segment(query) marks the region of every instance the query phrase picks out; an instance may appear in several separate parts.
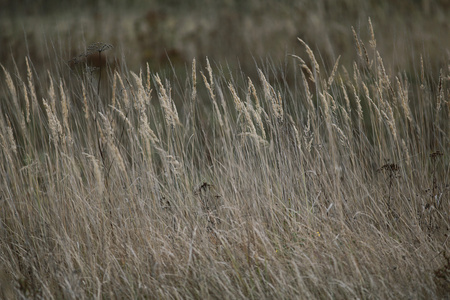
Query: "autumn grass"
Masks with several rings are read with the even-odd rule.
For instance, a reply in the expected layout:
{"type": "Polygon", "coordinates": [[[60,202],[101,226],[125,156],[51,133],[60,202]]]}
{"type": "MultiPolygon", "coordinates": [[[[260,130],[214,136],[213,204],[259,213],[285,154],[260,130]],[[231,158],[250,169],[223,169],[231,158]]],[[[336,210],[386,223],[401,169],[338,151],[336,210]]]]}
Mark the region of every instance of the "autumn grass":
{"type": "Polygon", "coordinates": [[[4,298],[87,299],[197,298],[345,299],[352,298],[445,298],[449,291],[448,235],[449,221],[449,134],[450,130],[449,65],[442,65],[439,77],[425,77],[424,66],[411,78],[402,73],[389,74],[376,47],[384,41],[376,41],[369,20],[369,49],[355,31],[356,53],[352,71],[342,68],[338,59],[330,70],[321,64],[315,52],[303,41],[297,46],[305,49],[307,57],[289,57],[297,79],[293,84],[280,80],[285,74],[274,66],[269,70],[256,66],[257,78],[231,76],[220,67],[214,68],[207,58],[194,62],[185,78],[172,83],[147,67],[138,72],[109,68],[105,84],[100,85],[83,71],[61,70],[58,77],[50,72],[40,77],[27,59],[27,70],[2,69],[2,100],[0,124],[1,159],[0,194],[1,207],[0,284],[4,298]]]}

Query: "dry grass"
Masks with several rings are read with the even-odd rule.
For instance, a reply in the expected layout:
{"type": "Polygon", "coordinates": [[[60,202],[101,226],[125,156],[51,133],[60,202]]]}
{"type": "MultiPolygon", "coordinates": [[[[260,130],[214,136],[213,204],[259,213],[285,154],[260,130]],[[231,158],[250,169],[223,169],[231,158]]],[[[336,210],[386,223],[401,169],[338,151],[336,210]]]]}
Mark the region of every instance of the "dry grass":
{"type": "MultiPolygon", "coordinates": [[[[296,84],[273,80],[274,74],[258,68],[259,77],[242,80],[214,70],[206,59],[206,72],[194,63],[183,85],[172,83],[149,71],[136,73],[125,71],[108,72],[108,81],[99,88],[97,83],[84,73],[60,73],[38,78],[27,60],[27,79],[22,79],[19,71],[3,68],[1,87],[8,93],[2,101],[0,120],[0,285],[4,298],[84,299],[163,298],[229,299],[242,298],[365,299],[448,298],[450,281],[448,252],[450,177],[449,150],[450,114],[449,65],[442,65],[439,78],[425,78],[420,71],[412,77],[387,75],[376,45],[372,27],[369,23],[370,50],[354,56],[358,59],[351,76],[335,62],[334,69],[321,65],[312,49],[303,42],[297,47],[306,47],[307,59],[293,58],[292,62],[302,74],[296,84]],[[196,80],[199,71],[204,81],[196,80]],[[310,60],[312,71],[304,61],[310,60]]],[[[358,49],[364,49],[364,43],[355,32],[358,49]]]]}

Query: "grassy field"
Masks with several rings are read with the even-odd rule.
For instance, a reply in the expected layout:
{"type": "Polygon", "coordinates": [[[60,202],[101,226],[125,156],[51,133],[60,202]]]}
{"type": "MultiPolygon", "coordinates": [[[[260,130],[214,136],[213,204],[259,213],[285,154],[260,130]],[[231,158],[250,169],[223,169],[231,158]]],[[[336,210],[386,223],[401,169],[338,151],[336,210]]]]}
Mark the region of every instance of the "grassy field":
{"type": "MultiPolygon", "coordinates": [[[[343,29],[353,41],[326,54],[321,47],[293,37],[294,49],[279,65],[274,58],[239,67],[211,61],[205,56],[173,63],[172,72],[142,62],[140,69],[127,64],[126,54],[120,56],[120,46],[103,43],[81,46],[68,55],[71,61],[61,59],[65,46],[42,42],[43,52],[28,50],[25,59],[2,60],[0,107],[0,299],[241,299],[448,299],[450,292],[449,210],[450,205],[450,58],[440,52],[411,53],[406,46],[384,57],[392,45],[374,30],[370,18],[343,29]]],[[[336,44],[329,40],[329,50],[336,44]]]]}

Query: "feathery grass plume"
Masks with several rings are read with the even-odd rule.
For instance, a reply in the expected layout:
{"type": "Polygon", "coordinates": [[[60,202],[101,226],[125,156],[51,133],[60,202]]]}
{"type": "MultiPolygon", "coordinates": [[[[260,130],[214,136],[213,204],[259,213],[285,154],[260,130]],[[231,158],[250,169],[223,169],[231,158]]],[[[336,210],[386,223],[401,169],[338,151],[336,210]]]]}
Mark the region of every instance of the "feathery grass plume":
{"type": "Polygon", "coordinates": [[[361,59],[363,55],[360,43],[360,40],[353,26],[351,27],[353,35],[355,41],[355,45],[357,50],[357,54],[361,59]]]}
{"type": "Polygon", "coordinates": [[[144,88],[142,80],[142,77],[131,71],[130,72],[130,73],[134,79],[136,84],[137,84],[137,93],[135,92],[136,99],[133,101],[135,109],[139,111],[140,112],[144,112],[145,114],[145,102],[146,104],[145,98],[147,98],[147,94],[144,88]]]}
{"type": "Polygon", "coordinates": [[[209,80],[210,84],[212,90],[214,90],[214,85],[213,74],[212,70],[208,57],[206,57],[206,61],[207,65],[206,68],[208,72],[209,76],[209,80]]]}
{"type": "Polygon", "coordinates": [[[360,41],[360,44],[363,50],[365,63],[369,70],[371,70],[372,64],[370,61],[367,50],[363,41],[360,41]]]}
{"type": "Polygon", "coordinates": [[[50,84],[49,82],[48,96],[53,113],[56,113],[57,109],[56,108],[56,94],[54,86],[53,79],[51,75],[49,70],[47,70],[47,72],[50,84]]]}
{"type": "Polygon", "coordinates": [[[248,80],[249,92],[253,97],[255,101],[255,104],[256,110],[259,114],[261,112],[262,108],[260,104],[260,102],[257,94],[256,89],[251,79],[248,76],[248,80]]]}
{"type": "Polygon", "coordinates": [[[352,84],[353,93],[356,101],[356,107],[358,118],[358,123],[360,127],[362,120],[363,122],[363,112],[361,104],[361,101],[354,85],[352,84]]]}
{"type": "Polygon", "coordinates": [[[362,82],[363,90],[364,90],[364,94],[367,99],[371,99],[370,94],[370,92],[365,82],[362,82]]]}
{"type": "Polygon", "coordinates": [[[89,121],[89,108],[86,94],[86,90],[83,81],[82,84],[82,90],[83,102],[83,106],[84,116],[86,121],[89,121]]]}
{"type": "Polygon", "coordinates": [[[26,118],[23,113],[22,109],[20,109],[20,107],[18,99],[17,92],[11,77],[9,73],[4,67],[5,66],[1,65],[3,69],[5,75],[5,79],[7,86],[12,98],[12,103],[16,112],[17,112],[18,117],[22,132],[26,133],[26,127],[25,120],[26,118]]]}
{"type": "Polygon", "coordinates": [[[249,113],[243,102],[240,99],[235,90],[233,85],[229,82],[228,87],[231,93],[232,94],[236,109],[239,113],[243,115],[245,120],[246,126],[245,126],[247,130],[244,130],[244,132],[249,132],[254,135],[256,135],[256,129],[252,121],[249,113]]]}
{"type": "Polygon", "coordinates": [[[17,155],[17,145],[16,141],[14,137],[13,130],[9,118],[7,118],[6,121],[7,121],[6,130],[6,135],[9,146],[9,148],[13,153],[17,155]]]}
{"type": "Polygon", "coordinates": [[[356,62],[353,62],[353,71],[355,86],[358,92],[359,92],[359,85],[361,81],[363,81],[361,74],[357,65],[356,62]]]}
{"type": "MultiPolygon", "coordinates": [[[[141,135],[145,137],[148,142],[156,143],[158,140],[156,136],[150,127],[147,116],[146,111],[146,98],[150,98],[150,93],[148,97],[143,85],[142,78],[138,77],[134,72],[130,72],[138,86],[138,91],[137,96],[135,102],[135,106],[139,114],[139,131],[141,135]]],[[[148,144],[147,149],[148,153],[151,153],[148,144]]],[[[126,121],[128,119],[125,117],[126,121]]],[[[131,129],[131,123],[130,126],[131,129]]]]}
{"type": "MultiPolygon", "coordinates": [[[[3,163],[1,167],[4,168],[8,167],[15,170],[15,164],[12,156],[16,151],[17,148],[16,145],[12,130],[9,125],[9,123],[7,127],[3,118],[0,115],[0,149],[4,151],[0,152],[4,157],[5,162],[3,163]]],[[[15,174],[11,173],[11,176],[15,174]]],[[[0,111],[1,113],[1,108],[0,111]]]]}
{"type": "MultiPolygon", "coordinates": [[[[102,119],[103,123],[102,132],[104,132],[103,134],[103,138],[104,138],[107,144],[114,144],[114,139],[115,135],[114,133],[114,129],[111,122],[110,121],[107,116],[100,112],[98,112],[101,119],[102,119]]],[[[99,126],[101,125],[99,122],[99,126]]]]}
{"type": "Polygon", "coordinates": [[[327,96],[326,92],[319,92],[319,97],[321,100],[322,105],[323,109],[323,114],[325,118],[326,123],[325,121],[327,127],[329,127],[330,126],[332,122],[330,121],[332,120],[328,100],[327,101],[328,95],[327,96]]]}
{"type": "MultiPolygon", "coordinates": [[[[309,67],[306,64],[303,59],[296,55],[291,54],[290,56],[291,56],[299,60],[300,62],[300,64],[299,64],[303,71],[307,73],[310,80],[315,83],[316,82],[313,74],[309,67]]],[[[303,75],[303,72],[302,73],[303,75]]]]}
{"type": "Polygon", "coordinates": [[[385,86],[385,80],[387,76],[383,61],[379,52],[377,50],[376,53],[376,59],[378,63],[378,69],[377,67],[378,72],[377,77],[381,84],[381,86],[385,86]]]}
{"type": "Polygon", "coordinates": [[[130,103],[128,93],[121,76],[120,75],[117,71],[115,73],[120,83],[121,89],[121,93],[122,97],[121,97],[123,101],[124,105],[127,110],[130,108],[130,103]]]}
{"type": "Polygon", "coordinates": [[[62,127],[56,115],[52,110],[51,106],[48,103],[44,97],[43,99],[43,105],[46,111],[47,116],[50,130],[51,136],[55,145],[59,144],[60,138],[62,135],[62,127]]]}
{"type": "MultiPolygon", "coordinates": [[[[389,102],[386,102],[386,106],[387,116],[385,116],[386,118],[390,129],[395,142],[397,142],[398,138],[397,133],[396,124],[394,116],[393,110],[389,102]]],[[[385,111],[382,111],[382,115],[384,112],[385,111]]]]}
{"type": "Polygon", "coordinates": [[[209,93],[211,99],[215,101],[215,96],[214,92],[211,87],[212,87],[213,83],[210,84],[208,81],[208,80],[205,75],[204,75],[202,71],[199,73],[201,73],[204,83],[209,93]]]}
{"type": "Polygon", "coordinates": [[[347,112],[349,113],[347,114],[351,114],[351,107],[350,100],[348,96],[347,90],[345,86],[344,82],[342,78],[340,78],[341,84],[341,88],[344,95],[344,98],[347,112]]]}
{"type": "Polygon", "coordinates": [[[328,79],[327,84],[328,89],[330,89],[335,77],[336,73],[339,63],[341,57],[340,54],[336,61],[332,70],[331,74],[328,79]]]}
{"type": "Polygon", "coordinates": [[[37,110],[39,106],[38,105],[35,87],[34,87],[32,71],[31,70],[30,63],[28,57],[25,57],[26,64],[27,68],[27,72],[28,86],[31,96],[32,107],[37,110]]]}
{"type": "Polygon", "coordinates": [[[278,91],[277,96],[272,98],[271,99],[272,109],[273,107],[276,116],[279,121],[282,120],[283,120],[284,115],[283,106],[283,102],[282,98],[281,93],[282,92],[278,91]]]}
{"type": "Polygon", "coordinates": [[[159,88],[158,97],[165,114],[165,117],[166,123],[174,128],[177,124],[181,124],[178,117],[178,113],[174,103],[170,96],[170,88],[169,90],[169,94],[166,89],[162,83],[160,78],[158,74],[157,73],[154,77],[157,84],[159,88]]]}
{"type": "Polygon", "coordinates": [[[0,64],[2,67],[3,71],[5,75],[5,80],[10,93],[12,97],[13,103],[16,105],[18,103],[18,99],[16,89],[13,82],[9,72],[6,70],[4,66],[0,64]]]}
{"type": "Polygon", "coordinates": [[[131,85],[127,77],[126,80],[127,82],[130,87],[130,91],[132,96],[132,101],[134,109],[138,111],[142,105],[143,106],[145,107],[145,103],[144,99],[146,95],[143,85],[142,78],[142,70],[140,70],[139,75],[139,76],[131,70],[130,73],[134,79],[136,83],[137,87],[137,89],[131,86],[131,85]]]}
{"type": "Polygon", "coordinates": [[[333,96],[329,93],[325,91],[324,92],[325,94],[330,101],[329,101],[331,104],[331,110],[333,114],[335,113],[338,107],[336,102],[333,96]]]}
{"type": "Polygon", "coordinates": [[[269,102],[271,105],[271,107],[276,118],[276,119],[281,120],[283,119],[283,111],[281,94],[279,93],[278,92],[278,96],[275,91],[271,85],[270,85],[262,71],[258,68],[258,72],[263,88],[265,96],[266,102],[269,102]]]}
{"type": "Polygon", "coordinates": [[[248,99],[248,104],[247,108],[251,111],[254,118],[260,130],[262,139],[266,140],[266,135],[263,123],[261,116],[262,111],[262,107],[260,105],[256,90],[250,78],[248,78],[248,84],[249,82],[247,95],[248,99]],[[251,104],[251,95],[255,99],[255,103],[256,109],[253,109],[252,105],[251,104]]]}
{"type": "Polygon", "coordinates": [[[208,81],[202,71],[201,73],[202,75],[206,86],[209,92],[212,99],[215,99],[214,88],[214,82],[212,74],[212,69],[210,65],[208,57],[206,57],[207,68],[206,66],[206,68],[209,74],[209,83],[208,81]]]}
{"type": "Polygon", "coordinates": [[[256,111],[251,105],[248,105],[246,108],[251,112],[259,129],[261,133],[261,137],[264,141],[266,139],[266,135],[262,119],[261,114],[256,111]]]}
{"type": "Polygon", "coordinates": [[[304,65],[306,64],[304,60],[300,57],[296,55],[292,54],[290,54],[288,55],[294,58],[295,58],[300,61],[300,66],[304,65]]]}
{"type": "Polygon", "coordinates": [[[65,130],[67,141],[70,144],[74,143],[73,142],[72,136],[69,124],[69,101],[67,95],[66,95],[62,80],[60,80],[60,86],[61,106],[62,114],[63,118],[63,122],[65,130]]]}
{"type": "Polygon", "coordinates": [[[379,83],[381,88],[387,87],[393,96],[395,94],[392,88],[391,83],[389,77],[386,72],[383,61],[378,51],[376,53],[377,57],[378,67],[378,77],[379,83]]]}
{"type": "MultiPolygon", "coordinates": [[[[412,115],[409,106],[408,86],[405,86],[405,88],[403,88],[401,83],[398,77],[396,75],[396,80],[398,88],[398,95],[400,102],[401,100],[401,105],[403,109],[403,111],[405,115],[410,122],[412,122],[412,115]]],[[[407,83],[404,84],[407,85],[407,83]]]]}
{"type": "MultiPolygon", "coordinates": [[[[316,79],[315,79],[313,74],[309,67],[305,64],[304,64],[302,65],[301,66],[303,71],[304,71],[308,74],[308,78],[314,83],[316,83],[316,79]]],[[[302,73],[303,75],[303,72],[302,73]]]]}
{"type": "Polygon", "coordinates": [[[298,38],[297,38],[303,45],[304,46],[309,57],[314,67],[315,72],[315,76],[319,77],[320,71],[319,65],[316,59],[312,50],[311,49],[302,39],[298,38]]]}
{"type": "Polygon", "coordinates": [[[376,41],[373,28],[370,16],[368,20],[369,24],[370,38],[369,44],[372,49],[375,50],[376,46],[376,41]]]}
{"type": "Polygon", "coordinates": [[[208,91],[210,97],[213,102],[214,109],[215,109],[220,127],[222,128],[224,127],[224,123],[222,119],[222,115],[219,108],[217,103],[216,98],[213,87],[214,87],[214,83],[212,74],[212,70],[210,66],[208,58],[206,56],[207,68],[207,69],[209,73],[210,81],[209,83],[206,77],[202,71],[200,72],[202,76],[205,85],[208,91]]]}

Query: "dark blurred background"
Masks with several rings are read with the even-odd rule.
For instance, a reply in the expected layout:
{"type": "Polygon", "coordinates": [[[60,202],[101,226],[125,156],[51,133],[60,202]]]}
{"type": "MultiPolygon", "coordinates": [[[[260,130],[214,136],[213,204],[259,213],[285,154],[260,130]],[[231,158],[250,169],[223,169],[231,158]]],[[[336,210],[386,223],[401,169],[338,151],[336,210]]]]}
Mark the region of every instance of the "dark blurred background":
{"type": "Polygon", "coordinates": [[[294,61],[287,54],[293,53],[306,58],[303,48],[297,40],[299,36],[317,53],[322,65],[331,68],[338,56],[342,54],[341,63],[349,69],[356,56],[351,25],[369,48],[368,17],[372,19],[378,48],[390,72],[401,70],[417,73],[417,63],[421,54],[430,70],[444,67],[450,56],[450,0],[366,0],[335,0],[331,1],[317,0],[226,0],[222,1],[208,0],[133,0],[129,1],[79,0],[0,0],[0,63],[10,69],[16,63],[19,69],[24,67],[25,56],[29,56],[36,69],[44,70],[52,65],[64,62],[81,53],[93,42],[104,42],[114,45],[114,49],[108,52],[109,59],[126,64],[128,68],[136,71],[147,62],[154,71],[170,68],[169,59],[174,69],[184,70],[194,57],[201,63],[207,55],[213,64],[240,68],[245,72],[255,72],[255,63],[262,64],[268,61],[273,65],[294,61]]]}

